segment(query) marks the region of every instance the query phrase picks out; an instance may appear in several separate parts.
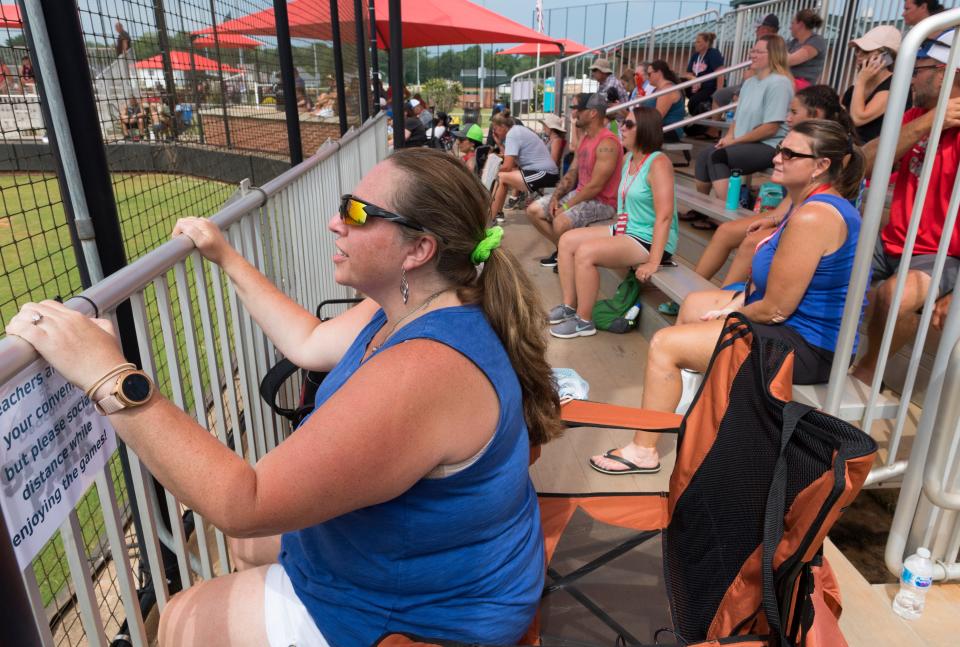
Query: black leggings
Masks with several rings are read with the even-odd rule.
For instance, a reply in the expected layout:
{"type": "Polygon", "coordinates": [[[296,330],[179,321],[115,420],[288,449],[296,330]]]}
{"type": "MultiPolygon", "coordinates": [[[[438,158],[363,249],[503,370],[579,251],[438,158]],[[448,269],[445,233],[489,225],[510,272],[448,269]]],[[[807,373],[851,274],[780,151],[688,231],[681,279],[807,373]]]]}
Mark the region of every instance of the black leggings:
{"type": "Polygon", "coordinates": [[[696,179],[703,182],[710,182],[729,178],[733,169],[739,170],[743,176],[772,167],[772,160],[775,155],[775,149],[767,144],[759,143],[744,143],[729,146],[721,149],[709,148],[702,151],[697,157],[695,172],[696,179]]]}

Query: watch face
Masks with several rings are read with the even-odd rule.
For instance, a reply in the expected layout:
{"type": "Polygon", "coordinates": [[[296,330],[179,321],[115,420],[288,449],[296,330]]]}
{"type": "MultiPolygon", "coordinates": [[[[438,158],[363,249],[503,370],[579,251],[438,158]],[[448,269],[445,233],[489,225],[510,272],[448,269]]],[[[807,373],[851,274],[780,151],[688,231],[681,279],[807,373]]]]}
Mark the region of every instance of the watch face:
{"type": "Polygon", "coordinates": [[[133,403],[142,403],[149,397],[151,388],[151,383],[149,379],[144,376],[137,373],[131,373],[124,377],[122,381],[120,390],[124,398],[133,403]]]}

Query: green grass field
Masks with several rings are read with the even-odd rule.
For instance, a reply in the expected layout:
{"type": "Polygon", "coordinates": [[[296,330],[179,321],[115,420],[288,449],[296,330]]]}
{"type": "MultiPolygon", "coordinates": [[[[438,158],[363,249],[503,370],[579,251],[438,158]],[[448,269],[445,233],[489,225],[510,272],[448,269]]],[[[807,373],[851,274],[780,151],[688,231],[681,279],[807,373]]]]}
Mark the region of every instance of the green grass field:
{"type": "MultiPolygon", "coordinates": [[[[24,302],[75,294],[82,289],[56,177],[37,174],[14,175],[0,175],[0,212],[0,319],[8,320],[24,302]]],[[[214,214],[235,189],[232,185],[190,177],[159,174],[119,175],[113,177],[115,195],[128,261],[132,261],[166,241],[177,218],[185,215],[206,216],[214,214]]],[[[58,533],[42,550],[33,563],[44,605],[51,603],[65,586],[68,576],[62,544],[58,533]]],[[[105,542],[100,502],[95,489],[90,489],[76,508],[88,554],[92,554],[100,542],[105,542]]],[[[111,459],[111,470],[121,509],[128,497],[120,475],[117,455],[111,459]]],[[[158,358],[159,384],[164,391],[168,379],[163,352],[158,358]]],[[[155,349],[160,341],[159,324],[154,320],[151,325],[155,349]]],[[[176,336],[182,342],[182,324],[179,315],[176,319],[176,336]]],[[[148,291],[148,309],[152,309],[152,291],[148,291]]],[[[187,408],[192,407],[192,397],[188,396],[187,408]]]]}
{"type": "MultiPolygon", "coordinates": [[[[56,176],[35,174],[0,175],[0,301],[0,319],[7,321],[22,303],[60,296],[65,297],[80,291],[81,284],[56,176]]],[[[185,215],[201,216],[214,214],[235,189],[229,184],[191,177],[160,174],[118,174],[113,177],[115,195],[128,261],[132,261],[166,241],[177,218],[185,215]]]]}

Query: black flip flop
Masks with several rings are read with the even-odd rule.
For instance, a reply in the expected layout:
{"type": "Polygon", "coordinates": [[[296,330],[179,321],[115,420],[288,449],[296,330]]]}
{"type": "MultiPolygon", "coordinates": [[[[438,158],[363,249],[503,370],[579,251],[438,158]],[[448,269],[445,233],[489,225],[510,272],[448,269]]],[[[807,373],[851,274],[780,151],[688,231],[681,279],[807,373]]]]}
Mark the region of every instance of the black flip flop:
{"type": "Polygon", "coordinates": [[[690,223],[691,227],[698,230],[711,231],[715,230],[719,227],[716,223],[709,219],[704,219],[695,221],[690,223]]]}
{"type": "Polygon", "coordinates": [[[620,470],[610,470],[600,466],[591,458],[589,461],[590,466],[595,470],[606,475],[647,474],[658,473],[661,469],[660,463],[653,467],[641,467],[622,457],[613,454],[616,448],[606,451],[603,456],[610,459],[625,465],[628,469],[620,470]]]}
{"type": "Polygon", "coordinates": [[[701,213],[694,210],[690,210],[685,213],[678,215],[678,220],[682,222],[692,222],[702,220],[707,218],[706,215],[701,213]]]}

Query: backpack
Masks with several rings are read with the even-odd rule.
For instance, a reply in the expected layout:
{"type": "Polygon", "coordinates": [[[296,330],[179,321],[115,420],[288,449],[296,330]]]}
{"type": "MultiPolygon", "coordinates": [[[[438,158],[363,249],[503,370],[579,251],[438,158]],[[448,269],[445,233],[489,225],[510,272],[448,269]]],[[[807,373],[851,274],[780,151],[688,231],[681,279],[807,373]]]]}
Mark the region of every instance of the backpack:
{"type": "Polygon", "coordinates": [[[594,323],[598,329],[616,333],[625,333],[636,327],[638,321],[639,303],[641,286],[631,270],[620,284],[612,298],[598,301],[593,308],[592,315],[594,323]],[[629,312],[637,305],[638,310],[634,312],[629,312]],[[632,313],[632,317],[627,316],[632,313]]]}
{"type": "Polygon", "coordinates": [[[821,552],[827,532],[858,493],[871,468],[877,447],[873,439],[852,425],[792,400],[793,349],[780,340],[758,339],[749,320],[735,312],[728,317],[698,392],[678,431],[676,466],[671,476],[668,509],[670,520],[664,533],[663,548],[667,590],[676,634],[682,644],[709,643],[821,647],[846,645],[838,625],[840,606],[834,577],[821,552]]]}

